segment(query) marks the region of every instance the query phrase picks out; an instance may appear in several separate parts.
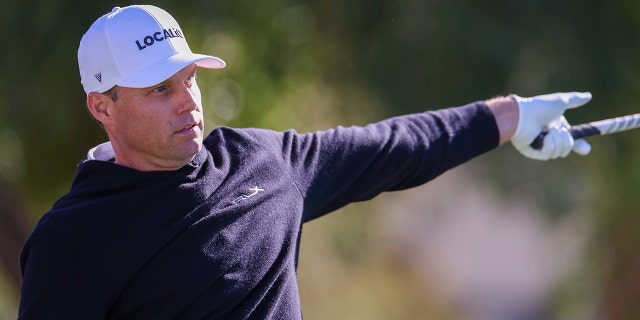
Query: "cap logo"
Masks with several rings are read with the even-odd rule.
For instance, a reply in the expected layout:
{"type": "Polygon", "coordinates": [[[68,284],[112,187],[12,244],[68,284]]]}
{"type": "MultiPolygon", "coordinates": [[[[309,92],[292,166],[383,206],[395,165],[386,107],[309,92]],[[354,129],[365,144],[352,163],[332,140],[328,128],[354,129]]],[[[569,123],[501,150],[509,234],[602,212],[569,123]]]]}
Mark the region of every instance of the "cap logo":
{"type": "Polygon", "coordinates": [[[149,35],[143,38],[141,44],[140,40],[136,40],[135,42],[139,50],[142,50],[148,47],[153,45],[156,41],[159,42],[169,38],[179,37],[184,39],[184,37],[181,30],[176,28],[170,28],[168,29],[164,29],[161,31],[156,32],[152,35],[149,35]]]}

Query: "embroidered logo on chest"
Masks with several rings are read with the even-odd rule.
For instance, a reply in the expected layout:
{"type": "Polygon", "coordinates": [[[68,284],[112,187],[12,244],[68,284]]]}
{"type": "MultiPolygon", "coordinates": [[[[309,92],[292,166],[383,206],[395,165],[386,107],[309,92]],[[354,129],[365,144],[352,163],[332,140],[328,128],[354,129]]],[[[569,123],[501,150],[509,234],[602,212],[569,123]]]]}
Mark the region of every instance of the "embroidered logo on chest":
{"type": "Polygon", "coordinates": [[[264,191],[265,190],[257,186],[255,186],[250,188],[249,189],[249,193],[243,194],[234,199],[234,200],[230,202],[235,205],[236,204],[257,195],[259,193],[264,191]]]}

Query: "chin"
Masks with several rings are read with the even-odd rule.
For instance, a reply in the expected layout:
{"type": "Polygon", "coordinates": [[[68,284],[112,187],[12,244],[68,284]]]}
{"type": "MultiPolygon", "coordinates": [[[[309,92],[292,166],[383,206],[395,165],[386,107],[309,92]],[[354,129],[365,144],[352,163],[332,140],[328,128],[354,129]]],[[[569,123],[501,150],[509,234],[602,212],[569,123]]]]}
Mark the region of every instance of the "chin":
{"type": "Polygon", "coordinates": [[[187,150],[194,155],[198,153],[202,148],[202,140],[197,140],[199,141],[191,141],[191,143],[187,146],[187,150]]]}

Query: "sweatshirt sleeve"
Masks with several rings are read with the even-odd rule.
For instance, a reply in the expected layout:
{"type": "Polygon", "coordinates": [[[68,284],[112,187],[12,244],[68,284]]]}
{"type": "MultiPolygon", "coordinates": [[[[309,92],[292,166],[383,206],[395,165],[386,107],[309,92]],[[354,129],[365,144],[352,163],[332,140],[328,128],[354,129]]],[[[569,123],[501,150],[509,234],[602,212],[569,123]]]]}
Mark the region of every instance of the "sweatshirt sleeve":
{"type": "Polygon", "coordinates": [[[483,101],[464,106],[396,117],[362,127],[338,127],[331,130],[299,135],[290,131],[284,134],[282,149],[284,157],[293,171],[292,175],[305,200],[303,221],[311,220],[353,202],[368,200],[382,192],[405,189],[417,186],[435,178],[444,172],[496,147],[499,141],[499,133],[493,114],[483,101]]]}
{"type": "Polygon", "coordinates": [[[23,248],[21,253],[20,260],[23,279],[18,319],[103,319],[107,313],[105,306],[99,303],[105,300],[98,298],[105,291],[101,288],[88,288],[86,265],[72,244],[64,237],[56,232],[46,229],[36,228],[23,248]]]}

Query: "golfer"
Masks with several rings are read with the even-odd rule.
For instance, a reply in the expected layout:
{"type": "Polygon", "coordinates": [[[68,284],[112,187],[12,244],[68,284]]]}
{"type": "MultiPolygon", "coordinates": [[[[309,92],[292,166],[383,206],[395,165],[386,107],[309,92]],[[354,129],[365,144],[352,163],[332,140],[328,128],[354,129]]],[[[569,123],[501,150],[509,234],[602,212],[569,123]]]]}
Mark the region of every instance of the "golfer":
{"type": "Polygon", "coordinates": [[[452,168],[509,141],[525,156],[542,160],[565,157],[572,151],[587,155],[590,145],[572,138],[563,115],[566,109],[581,106],[591,99],[590,93],[559,93],[526,98],[515,96],[499,97],[462,106],[392,118],[360,127],[342,127],[310,133],[219,127],[207,133],[203,124],[203,108],[196,75],[201,69],[222,69],[226,63],[218,57],[192,53],[186,41],[187,36],[170,14],[154,6],[140,5],[117,8],[96,20],[80,40],[78,62],[89,112],[105,129],[110,140],[90,150],[86,160],[80,163],[70,190],[41,219],[24,245],[20,259],[23,277],[19,319],[302,319],[296,272],[302,224],[353,202],[370,199],[385,191],[406,189],[423,184],[452,168]],[[533,150],[529,145],[543,129],[548,130],[542,150],[533,150]]]}

